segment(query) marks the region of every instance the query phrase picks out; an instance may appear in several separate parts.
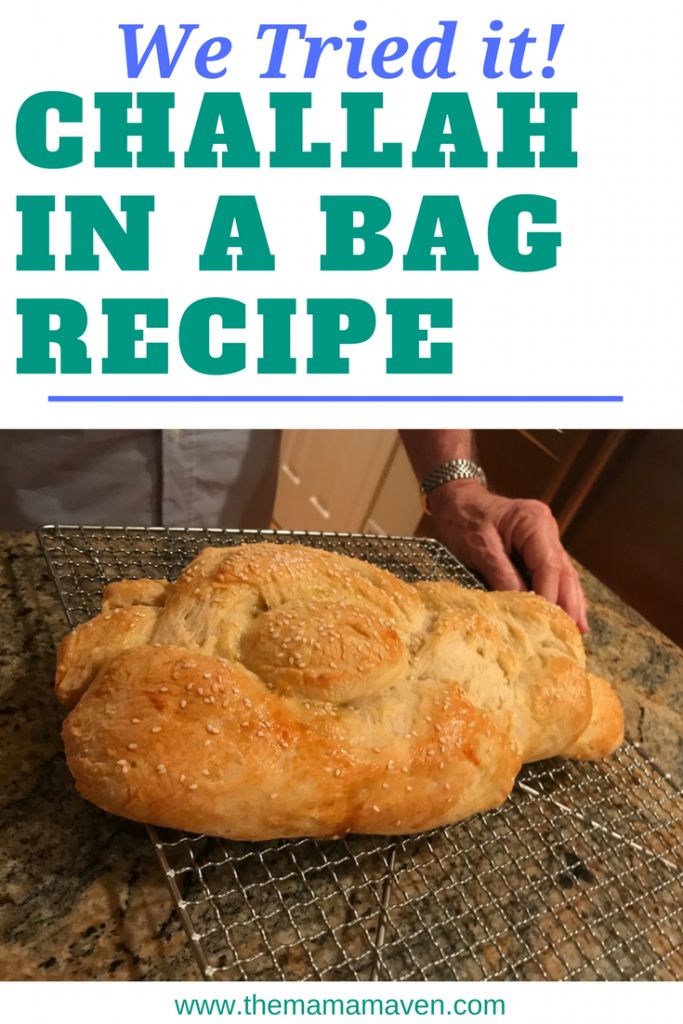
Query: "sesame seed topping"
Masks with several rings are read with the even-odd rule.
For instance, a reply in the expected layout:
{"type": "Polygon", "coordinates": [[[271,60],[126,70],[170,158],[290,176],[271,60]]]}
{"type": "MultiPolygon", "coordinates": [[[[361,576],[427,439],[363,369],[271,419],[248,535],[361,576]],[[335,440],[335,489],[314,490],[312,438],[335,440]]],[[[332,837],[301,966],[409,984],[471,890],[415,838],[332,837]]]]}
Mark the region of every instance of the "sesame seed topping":
{"type": "Polygon", "coordinates": [[[139,744],[135,743],[129,743],[128,745],[128,749],[132,751],[137,749],[139,744]]]}
{"type": "Polygon", "coordinates": [[[129,765],[128,764],[128,762],[124,759],[120,759],[116,761],[117,766],[121,766],[121,767],[129,765]]]}
{"type": "Polygon", "coordinates": [[[151,731],[153,734],[157,734],[161,732],[161,726],[155,726],[153,727],[152,727],[151,731]]]}
{"type": "Polygon", "coordinates": [[[442,770],[445,768],[445,762],[441,761],[439,764],[439,769],[442,770]]]}
{"type": "Polygon", "coordinates": [[[187,684],[185,688],[188,692],[192,691],[193,687],[193,682],[192,684],[191,682],[187,684]]]}
{"type": "Polygon", "coordinates": [[[335,777],[339,777],[341,774],[341,770],[340,768],[336,768],[334,771],[334,775],[335,777]]]}
{"type": "Polygon", "coordinates": [[[187,705],[187,700],[183,699],[180,702],[180,707],[184,709],[187,705]]]}
{"type": "Polygon", "coordinates": [[[208,769],[203,769],[202,771],[202,775],[207,776],[209,776],[210,773],[208,769]]]}
{"type": "Polygon", "coordinates": [[[381,748],[376,746],[374,747],[373,748],[373,752],[377,753],[381,752],[381,748]]]}
{"type": "Polygon", "coordinates": [[[197,689],[197,693],[201,696],[203,696],[204,692],[204,691],[203,687],[198,687],[197,689]]]}
{"type": "Polygon", "coordinates": [[[185,781],[186,780],[186,776],[183,772],[183,774],[181,774],[179,780],[181,783],[185,781]]]}
{"type": "Polygon", "coordinates": [[[193,791],[197,790],[198,787],[196,783],[193,783],[188,786],[188,790],[193,791]]]}
{"type": "Polygon", "coordinates": [[[275,800],[276,799],[278,794],[276,793],[271,793],[270,795],[270,799],[273,800],[275,800]]]}
{"type": "Polygon", "coordinates": [[[406,791],[408,792],[412,792],[413,790],[412,784],[411,786],[410,784],[406,786],[406,791]]]}
{"type": "Polygon", "coordinates": [[[380,811],[380,810],[379,806],[373,804],[372,809],[375,813],[379,813],[380,811]]]}
{"type": "Polygon", "coordinates": [[[207,732],[208,732],[215,735],[219,734],[220,731],[218,727],[214,725],[209,724],[206,728],[207,728],[207,732]]]}
{"type": "Polygon", "coordinates": [[[204,672],[203,674],[202,672],[202,677],[207,680],[212,678],[212,673],[210,672],[204,672]]]}
{"type": "Polygon", "coordinates": [[[156,767],[156,769],[157,773],[161,775],[165,773],[166,772],[166,768],[164,764],[163,763],[159,763],[156,767]]]}
{"type": "Polygon", "coordinates": [[[214,703],[213,698],[209,697],[204,697],[203,699],[203,703],[207,705],[214,703]]]}
{"type": "Polygon", "coordinates": [[[160,687],[158,692],[163,693],[167,693],[168,691],[168,687],[164,686],[160,687]]]}
{"type": "Polygon", "coordinates": [[[211,740],[208,739],[203,742],[203,746],[206,747],[210,746],[211,744],[211,740]]]}
{"type": "Polygon", "coordinates": [[[385,782],[385,783],[382,784],[382,789],[386,790],[389,789],[389,784],[385,782]]]}
{"type": "Polygon", "coordinates": [[[140,719],[136,717],[135,717],[131,719],[131,723],[134,724],[138,724],[140,723],[140,719]]]}
{"type": "Polygon", "coordinates": [[[404,737],[406,739],[410,739],[412,735],[412,733],[408,732],[410,733],[406,733],[404,737]]]}
{"type": "Polygon", "coordinates": [[[407,766],[403,766],[401,770],[402,772],[406,774],[409,772],[409,768],[407,766]]]}
{"type": "Polygon", "coordinates": [[[245,697],[244,699],[243,697],[243,704],[248,708],[252,707],[252,703],[250,699],[245,697]]]}

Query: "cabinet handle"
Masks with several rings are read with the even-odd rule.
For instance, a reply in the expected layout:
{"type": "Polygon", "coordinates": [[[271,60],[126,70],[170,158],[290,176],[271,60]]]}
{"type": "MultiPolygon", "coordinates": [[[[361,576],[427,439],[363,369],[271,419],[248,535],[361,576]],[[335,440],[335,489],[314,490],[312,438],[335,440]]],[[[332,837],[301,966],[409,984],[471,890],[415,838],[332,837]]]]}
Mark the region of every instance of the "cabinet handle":
{"type": "Polygon", "coordinates": [[[330,518],[330,513],[320,502],[316,496],[310,496],[309,501],[320,515],[327,520],[330,518]]]}
{"type": "Polygon", "coordinates": [[[299,486],[301,482],[301,478],[296,475],[291,469],[287,463],[283,463],[281,467],[282,471],[294,485],[299,486]]]}

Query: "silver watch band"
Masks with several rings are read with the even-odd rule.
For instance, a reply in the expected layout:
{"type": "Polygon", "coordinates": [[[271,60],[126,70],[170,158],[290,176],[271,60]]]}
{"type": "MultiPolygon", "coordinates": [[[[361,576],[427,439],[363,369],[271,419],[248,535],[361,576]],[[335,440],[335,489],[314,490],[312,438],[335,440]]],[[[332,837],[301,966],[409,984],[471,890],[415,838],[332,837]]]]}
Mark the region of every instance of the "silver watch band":
{"type": "Polygon", "coordinates": [[[420,488],[423,495],[427,495],[436,488],[452,480],[474,479],[486,486],[486,477],[482,468],[469,459],[454,459],[437,466],[421,481],[420,488]]]}

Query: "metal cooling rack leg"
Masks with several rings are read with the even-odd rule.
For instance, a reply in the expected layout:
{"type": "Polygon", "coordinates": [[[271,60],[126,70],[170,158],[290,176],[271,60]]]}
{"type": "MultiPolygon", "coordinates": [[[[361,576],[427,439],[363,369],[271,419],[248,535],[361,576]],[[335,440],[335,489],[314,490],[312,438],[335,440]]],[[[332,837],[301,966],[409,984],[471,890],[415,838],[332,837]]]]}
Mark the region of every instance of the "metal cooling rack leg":
{"type": "Polygon", "coordinates": [[[383,885],[380,912],[374,939],[375,952],[370,981],[378,981],[381,969],[384,965],[382,959],[381,950],[385,940],[389,902],[394,881],[394,876],[397,847],[393,846],[387,866],[387,874],[383,885]]]}

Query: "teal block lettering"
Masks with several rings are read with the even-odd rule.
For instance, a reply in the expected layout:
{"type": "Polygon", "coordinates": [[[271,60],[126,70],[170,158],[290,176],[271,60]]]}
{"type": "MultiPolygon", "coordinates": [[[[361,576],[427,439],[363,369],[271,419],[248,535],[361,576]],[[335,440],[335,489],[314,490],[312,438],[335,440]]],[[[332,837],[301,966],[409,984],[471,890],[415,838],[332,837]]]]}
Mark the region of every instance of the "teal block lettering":
{"type": "Polygon", "coordinates": [[[175,158],[170,148],[170,111],[175,106],[175,96],[172,92],[154,93],[141,92],[136,95],[136,106],[142,115],[139,123],[128,120],[128,112],[133,108],[133,93],[95,93],[94,104],[100,111],[100,124],[99,149],[95,154],[94,161],[95,167],[125,168],[133,166],[133,156],[128,147],[129,139],[134,136],[141,137],[141,148],[135,155],[136,167],[165,168],[174,166],[175,158]]]}
{"type": "Polygon", "coordinates": [[[67,271],[97,271],[101,260],[94,250],[94,239],[96,234],[120,269],[126,271],[145,271],[149,269],[149,226],[150,214],[154,209],[154,196],[122,196],[120,200],[121,211],[125,216],[125,228],[119,221],[102,196],[66,196],[65,207],[71,216],[71,252],[66,256],[65,267],[67,271]]]}
{"type": "Polygon", "coordinates": [[[387,313],[392,317],[392,354],[387,360],[387,374],[452,374],[452,342],[431,342],[429,355],[420,355],[420,343],[429,340],[428,330],[420,327],[420,316],[429,315],[431,327],[447,328],[452,326],[452,301],[447,299],[388,299],[386,305],[387,313]]]}
{"type": "Polygon", "coordinates": [[[136,316],[145,316],[147,327],[163,328],[168,326],[168,302],[164,299],[136,299],[107,299],[102,301],[102,310],[108,320],[108,351],[102,362],[102,373],[107,374],[164,374],[168,372],[168,345],[166,341],[147,341],[144,355],[138,355],[135,344],[144,340],[144,330],[136,327],[136,316]]]}
{"type": "Polygon", "coordinates": [[[246,321],[246,311],[243,303],[224,297],[213,297],[195,301],[187,307],[181,319],[179,329],[179,345],[181,353],[188,366],[200,373],[210,375],[223,375],[230,374],[243,370],[246,364],[246,345],[240,341],[223,342],[219,355],[212,355],[210,348],[211,344],[210,329],[212,318],[218,318],[224,329],[244,329],[246,321]]]}
{"type": "Polygon", "coordinates": [[[391,241],[381,233],[391,220],[391,208],[385,200],[374,196],[321,196],[321,209],[326,215],[326,252],[321,256],[320,265],[322,271],[362,270],[369,271],[385,267],[392,260],[393,248],[391,241]],[[360,252],[354,252],[354,243],[358,239],[362,244],[360,252]],[[362,225],[355,224],[355,213],[362,215],[362,225]]]}
{"type": "Polygon", "coordinates": [[[77,300],[54,298],[33,298],[17,300],[17,311],[22,319],[21,355],[17,360],[17,374],[56,374],[58,361],[50,354],[52,346],[58,346],[60,357],[59,373],[67,374],[89,374],[91,370],[91,361],[87,353],[87,347],[82,337],[85,332],[88,320],[85,308],[77,300]],[[56,325],[51,324],[51,316],[59,320],[56,325]]]}
{"type": "Polygon", "coordinates": [[[341,345],[357,344],[367,341],[373,334],[376,323],[375,313],[370,303],[357,299],[334,299],[310,299],[307,303],[307,311],[313,318],[312,345],[312,355],[307,361],[307,371],[312,374],[349,374],[349,359],[340,355],[341,345]]]}
{"type": "Polygon", "coordinates": [[[257,310],[263,321],[263,353],[257,362],[257,373],[262,374],[294,374],[296,370],[296,361],[291,355],[291,318],[296,312],[296,299],[258,299],[257,310]]]}
{"type": "Polygon", "coordinates": [[[55,196],[17,196],[16,207],[21,216],[21,228],[22,234],[21,251],[16,260],[16,270],[21,271],[50,271],[55,269],[55,259],[50,250],[50,215],[55,209],[55,196]]]}
{"type": "Polygon", "coordinates": [[[199,258],[199,270],[204,271],[232,270],[234,261],[227,251],[232,248],[241,250],[236,261],[237,271],[273,271],[275,266],[275,261],[270,249],[255,196],[234,196],[222,195],[218,200],[204,251],[199,258]]]}
{"type": "Polygon", "coordinates": [[[60,123],[82,123],[83,105],[81,97],[71,93],[55,91],[47,91],[32,95],[23,102],[18,113],[16,123],[16,137],[18,149],[25,160],[32,165],[46,169],[61,169],[78,165],[82,160],[82,139],[77,136],[60,137],[56,148],[49,149],[47,143],[47,116],[49,111],[57,110],[60,123]]]}
{"type": "Polygon", "coordinates": [[[521,194],[508,197],[497,204],[490,216],[488,233],[490,251],[496,261],[507,270],[522,272],[535,272],[554,268],[557,262],[557,249],[561,245],[562,237],[560,232],[529,232],[525,238],[529,252],[521,252],[519,224],[521,213],[529,213],[534,224],[556,224],[557,212],[556,201],[546,196],[521,194]]]}
{"type": "Polygon", "coordinates": [[[498,156],[498,166],[524,168],[539,166],[549,168],[577,168],[578,158],[572,143],[573,112],[578,106],[577,93],[540,93],[539,106],[544,112],[544,121],[532,121],[531,114],[536,105],[535,93],[499,93],[498,106],[503,112],[503,147],[498,156]],[[543,137],[544,148],[538,156],[531,148],[532,137],[543,137]]]}
{"type": "Polygon", "coordinates": [[[440,259],[440,270],[473,271],[478,269],[479,261],[473,248],[462,205],[458,196],[425,196],[422,200],[408,250],[403,261],[403,270],[422,271],[432,271],[437,269],[437,259],[434,249],[445,249],[440,259]]]}

